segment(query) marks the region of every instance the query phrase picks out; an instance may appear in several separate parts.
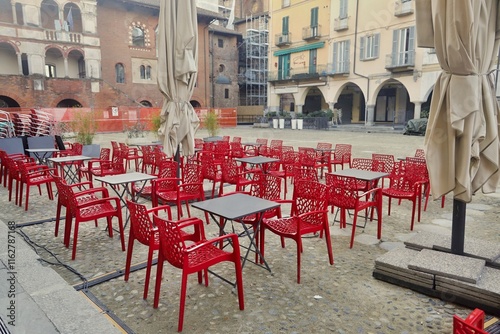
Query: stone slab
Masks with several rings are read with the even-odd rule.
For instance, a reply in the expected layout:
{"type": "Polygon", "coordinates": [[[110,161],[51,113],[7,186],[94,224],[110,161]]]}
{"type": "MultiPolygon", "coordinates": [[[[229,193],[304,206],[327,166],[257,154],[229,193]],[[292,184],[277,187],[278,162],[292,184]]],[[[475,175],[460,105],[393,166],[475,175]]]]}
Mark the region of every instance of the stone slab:
{"type": "Polygon", "coordinates": [[[443,247],[449,247],[451,244],[451,237],[443,235],[427,232],[420,232],[416,234],[410,239],[405,241],[405,245],[412,248],[417,249],[433,249],[436,244],[443,247]]]}
{"type": "Polygon", "coordinates": [[[424,272],[452,278],[466,282],[475,283],[479,280],[485,264],[485,260],[478,259],[426,249],[422,249],[410,262],[407,268],[424,272]]]}
{"type": "MultiPolygon", "coordinates": [[[[465,255],[485,260],[489,263],[495,263],[495,261],[500,259],[500,243],[490,242],[474,238],[466,238],[464,242],[464,251],[465,255]]],[[[451,237],[428,232],[420,232],[405,242],[405,245],[414,249],[433,249],[446,252],[451,252],[451,237]]]]}
{"type": "Polygon", "coordinates": [[[496,299],[500,302],[500,270],[494,268],[486,267],[483,270],[480,280],[475,284],[460,281],[449,278],[438,276],[436,278],[436,283],[443,283],[455,285],[455,286],[473,291],[477,293],[490,295],[492,297],[496,299]]]}

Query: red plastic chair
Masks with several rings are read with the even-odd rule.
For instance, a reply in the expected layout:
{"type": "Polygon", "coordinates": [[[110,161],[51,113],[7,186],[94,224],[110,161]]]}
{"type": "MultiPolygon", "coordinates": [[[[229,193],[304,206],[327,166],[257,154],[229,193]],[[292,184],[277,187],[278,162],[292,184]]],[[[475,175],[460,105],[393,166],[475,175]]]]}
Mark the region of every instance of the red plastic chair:
{"type": "Polygon", "coordinates": [[[79,203],[78,196],[71,187],[61,182],[59,190],[59,196],[65,196],[64,201],[69,204],[70,210],[70,214],[66,213],[65,232],[68,237],[71,230],[72,220],[74,216],[75,220],[72,255],[72,260],[74,260],[76,256],[76,251],[78,239],[79,224],[83,222],[94,221],[105,217],[107,220],[107,228],[109,236],[113,238],[112,218],[117,217],[118,221],[120,237],[122,247],[122,251],[125,251],[124,235],[120,199],[117,197],[110,197],[106,188],[94,188],[94,190],[103,191],[103,198],[91,200],[83,203],[79,203]]]}
{"type": "Polygon", "coordinates": [[[241,143],[241,137],[237,136],[233,136],[232,142],[236,142],[241,143]]]}
{"type": "Polygon", "coordinates": [[[425,151],[422,149],[416,149],[415,155],[414,156],[418,158],[422,158],[425,159],[425,151]]]}
{"type": "Polygon", "coordinates": [[[212,182],[212,188],[211,197],[213,198],[215,195],[215,189],[218,182],[221,182],[222,178],[222,174],[220,168],[220,164],[217,164],[213,158],[213,153],[208,151],[201,151],[199,155],[200,164],[201,164],[203,180],[207,180],[212,182]]]}
{"type": "Polygon", "coordinates": [[[259,154],[260,147],[264,147],[268,144],[268,139],[260,138],[257,139],[256,140],[256,144],[258,144],[258,146],[247,146],[245,147],[245,151],[246,155],[251,156],[255,156],[259,155],[259,154]]]}
{"type": "Polygon", "coordinates": [[[330,143],[319,142],[318,144],[317,142],[316,153],[316,159],[315,166],[316,168],[321,170],[320,174],[320,178],[323,178],[323,170],[325,166],[327,169],[328,174],[329,173],[331,172],[331,158],[332,154],[331,150],[332,148],[332,144],[330,143]]]}
{"type": "MultiPolygon", "coordinates": [[[[336,171],[336,167],[338,164],[343,170],[346,163],[350,169],[351,165],[351,159],[352,145],[348,144],[337,144],[336,143],[334,152],[332,153],[331,164],[334,168],[334,171],[336,171]]],[[[331,166],[330,169],[331,171],[331,166]]]]}
{"type": "Polygon", "coordinates": [[[139,160],[143,157],[139,154],[139,150],[136,148],[131,148],[124,143],[119,143],[121,156],[124,161],[124,165],[125,169],[126,170],[130,169],[130,161],[134,161],[135,165],[135,171],[139,171],[139,160]]]}
{"type": "MultiPolygon", "coordinates": [[[[391,174],[396,164],[395,161],[394,156],[389,154],[379,154],[373,153],[372,156],[372,160],[376,161],[380,163],[380,169],[379,171],[391,174]]],[[[382,180],[382,186],[384,186],[385,177],[382,180]]]]}
{"type": "MultiPolygon", "coordinates": [[[[261,253],[264,257],[265,234],[265,230],[269,230],[282,238],[282,246],[284,249],[284,238],[292,238],[297,244],[297,283],[300,283],[301,254],[303,250],[302,239],[302,235],[320,232],[320,233],[325,236],[330,264],[333,265],[333,255],[327,213],[327,186],[318,182],[301,180],[295,183],[290,217],[271,219],[264,219],[261,228],[260,241],[261,253]]],[[[291,201],[282,201],[286,203],[291,201]]]]}
{"type": "Polygon", "coordinates": [[[153,172],[154,166],[154,153],[153,155],[154,150],[153,150],[152,146],[146,145],[145,146],[141,146],[142,162],[141,171],[143,173],[147,173],[149,174],[153,172]]]}
{"type": "Polygon", "coordinates": [[[362,193],[359,193],[358,184],[356,178],[339,176],[337,175],[328,173],[326,176],[326,184],[329,188],[329,204],[340,209],[340,227],[346,227],[346,214],[348,210],[354,210],[352,226],[352,231],[350,243],[350,248],[352,248],[354,240],[357,223],[358,213],[364,209],[367,217],[369,208],[376,209],[378,226],[377,231],[377,238],[381,239],[382,223],[382,197],[381,188],[374,188],[362,193]]]}
{"type": "Polygon", "coordinates": [[[205,238],[204,230],[202,221],[198,219],[194,219],[186,222],[176,222],[165,220],[155,215],[153,220],[159,230],[160,246],[157,269],[156,283],[154,301],[154,308],[158,308],[164,261],[168,261],[173,266],[182,270],[181,289],[178,326],[178,332],[182,331],[183,327],[184,313],[188,276],[194,273],[198,273],[198,281],[201,285],[203,271],[205,278],[205,285],[208,286],[208,268],[216,264],[223,262],[233,262],[235,267],[236,283],[240,310],[244,310],[244,295],[239,242],[236,234],[229,234],[209,240],[205,238]],[[194,226],[198,229],[199,235],[198,240],[191,245],[187,246],[181,232],[185,227],[194,226]],[[220,249],[214,245],[228,238],[233,246],[233,252],[228,252],[220,249]]]}
{"type": "Polygon", "coordinates": [[[19,160],[18,160],[17,164],[19,168],[20,176],[19,206],[22,206],[23,196],[23,187],[26,186],[25,201],[25,211],[28,211],[30,188],[32,185],[38,186],[40,197],[41,193],[40,185],[45,184],[47,189],[47,193],[50,200],[53,200],[52,184],[54,181],[53,176],[49,173],[55,170],[43,165],[34,165],[31,163],[25,163],[19,160]]]}
{"type": "Polygon", "coordinates": [[[221,180],[219,192],[219,196],[223,194],[223,189],[224,183],[228,183],[236,186],[236,191],[243,191],[245,187],[252,183],[252,179],[247,177],[254,172],[242,172],[240,166],[233,160],[229,160],[222,163],[221,168],[221,180]]]}
{"type": "MultiPolygon", "coordinates": [[[[81,181],[82,177],[84,176],[89,180],[91,180],[90,166],[90,162],[95,161],[110,161],[111,149],[107,148],[101,148],[100,153],[99,159],[92,159],[87,162],[87,166],[81,166],[78,170],[79,180],[81,181]]],[[[63,173],[61,175],[64,177],[63,173]]]]}
{"type": "MultiPolygon", "coordinates": [[[[379,161],[368,158],[352,158],[351,168],[356,169],[370,171],[378,171],[383,172],[383,163],[379,161]]],[[[363,191],[368,191],[370,187],[369,182],[361,180],[357,180],[358,190],[363,191]]],[[[375,184],[372,185],[372,187],[377,187],[378,183],[378,179],[375,184]]]]}
{"type": "Polygon", "coordinates": [[[285,199],[288,192],[288,180],[294,177],[294,168],[299,166],[299,153],[294,151],[284,151],[281,157],[281,170],[271,170],[267,173],[283,179],[284,181],[284,197],[285,199]]]}
{"type": "Polygon", "coordinates": [[[145,282],[144,285],[143,299],[147,299],[152,264],[153,256],[153,252],[159,249],[159,237],[158,228],[153,223],[152,214],[164,209],[167,213],[168,219],[171,219],[171,211],[169,206],[159,206],[148,210],[145,205],[127,200],[127,204],[130,214],[130,228],[125,271],[124,280],[128,281],[130,272],[134,241],[136,240],[142,244],[148,246],[148,253],[145,282]]]}
{"type": "Polygon", "coordinates": [[[479,309],[474,309],[468,316],[465,320],[460,318],[456,315],[453,316],[453,334],[488,334],[488,332],[484,330],[484,319],[485,315],[483,311],[479,309]]]}
{"type": "Polygon", "coordinates": [[[118,156],[119,157],[114,157],[111,161],[107,160],[97,160],[89,161],[88,166],[90,181],[92,181],[92,176],[104,176],[121,174],[125,173],[124,163],[122,158],[118,156]]]}
{"type": "MultiPolygon", "coordinates": [[[[61,184],[67,185],[70,189],[72,189],[79,204],[82,204],[91,201],[101,198],[95,195],[100,192],[102,199],[108,193],[106,188],[94,188],[92,182],[83,182],[75,184],[68,185],[63,178],[53,175],[56,186],[59,194],[64,193],[64,189],[61,184]]],[[[54,234],[57,238],[59,231],[59,224],[61,217],[62,206],[66,211],[66,215],[71,215],[70,208],[70,204],[67,196],[58,195],[58,200],[56,214],[56,219],[55,230],[54,234]]],[[[67,226],[66,224],[65,231],[63,241],[66,247],[69,247],[70,231],[71,228],[69,226],[69,231],[66,231],[67,226]]],[[[96,219],[95,224],[96,228],[98,225],[96,219]]]]}
{"type": "Polygon", "coordinates": [[[388,215],[390,215],[391,209],[391,202],[392,198],[401,199],[406,199],[412,201],[413,205],[412,207],[411,230],[413,230],[416,207],[418,201],[418,222],[420,222],[421,206],[421,199],[422,179],[421,175],[425,173],[424,169],[427,169],[420,164],[405,161],[401,161],[395,165],[392,172],[389,177],[390,181],[389,187],[385,188],[382,188],[382,192],[383,196],[387,196],[389,198],[388,209],[388,215]]]}

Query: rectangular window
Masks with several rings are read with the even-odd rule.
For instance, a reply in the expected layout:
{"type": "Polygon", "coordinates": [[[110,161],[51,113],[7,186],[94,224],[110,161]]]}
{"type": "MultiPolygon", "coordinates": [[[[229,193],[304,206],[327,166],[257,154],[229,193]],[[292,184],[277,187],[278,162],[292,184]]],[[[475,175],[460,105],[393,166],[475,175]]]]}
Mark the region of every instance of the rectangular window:
{"type": "Polygon", "coordinates": [[[219,38],[218,41],[218,46],[219,48],[223,48],[224,46],[224,40],[219,38]]]}
{"type": "Polygon", "coordinates": [[[56,76],[56,69],[55,65],[50,64],[46,64],[45,67],[45,73],[46,77],[55,78],[56,76]]]}
{"type": "Polygon", "coordinates": [[[339,18],[342,19],[347,18],[348,16],[348,9],[347,4],[348,6],[348,0],[340,0],[340,7],[339,18]]]}
{"type": "Polygon", "coordinates": [[[319,8],[317,7],[311,9],[311,21],[310,26],[313,27],[317,27],[318,25],[318,14],[319,8]]]}
{"type": "Polygon", "coordinates": [[[225,89],[224,91],[224,95],[225,99],[228,99],[229,97],[229,89],[225,89]]]}
{"type": "Polygon", "coordinates": [[[21,55],[22,69],[23,75],[29,75],[29,68],[27,55],[26,53],[22,53],[21,55]]]}
{"type": "Polygon", "coordinates": [[[368,36],[365,36],[360,38],[360,60],[369,60],[378,58],[379,56],[380,33],[379,33],[368,36]]]}
{"type": "Polygon", "coordinates": [[[290,17],[286,16],[282,18],[282,35],[288,35],[289,31],[289,18],[290,17]]]}
{"type": "Polygon", "coordinates": [[[349,73],[350,59],[350,40],[346,40],[334,43],[333,63],[333,67],[334,73],[349,73]]]}
{"type": "Polygon", "coordinates": [[[403,66],[414,65],[415,41],[415,27],[415,26],[399,29],[393,31],[393,46],[392,51],[391,66],[403,66]]]}
{"type": "Polygon", "coordinates": [[[282,7],[289,7],[290,5],[290,0],[282,0],[282,7]]]}

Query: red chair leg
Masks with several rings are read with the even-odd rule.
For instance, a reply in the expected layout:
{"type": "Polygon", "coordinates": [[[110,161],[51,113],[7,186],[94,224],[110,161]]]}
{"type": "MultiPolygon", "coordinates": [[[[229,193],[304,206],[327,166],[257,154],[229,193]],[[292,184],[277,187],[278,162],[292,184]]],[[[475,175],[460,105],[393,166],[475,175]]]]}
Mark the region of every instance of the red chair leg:
{"type": "Polygon", "coordinates": [[[132,229],[129,235],[129,238],[128,247],[126,259],[126,264],[124,278],[125,281],[128,281],[130,272],[131,261],[132,251],[133,253],[134,237],[132,231],[132,229]]]}

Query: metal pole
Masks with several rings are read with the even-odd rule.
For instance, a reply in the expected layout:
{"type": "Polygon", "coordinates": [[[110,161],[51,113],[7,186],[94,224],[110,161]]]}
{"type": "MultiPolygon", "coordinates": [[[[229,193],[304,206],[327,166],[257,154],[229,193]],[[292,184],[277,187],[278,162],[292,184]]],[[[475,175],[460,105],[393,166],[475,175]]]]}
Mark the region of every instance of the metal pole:
{"type": "Polygon", "coordinates": [[[453,202],[452,228],[451,243],[451,253],[458,255],[463,255],[464,253],[465,226],[466,206],[465,202],[454,199],[453,202]]]}

